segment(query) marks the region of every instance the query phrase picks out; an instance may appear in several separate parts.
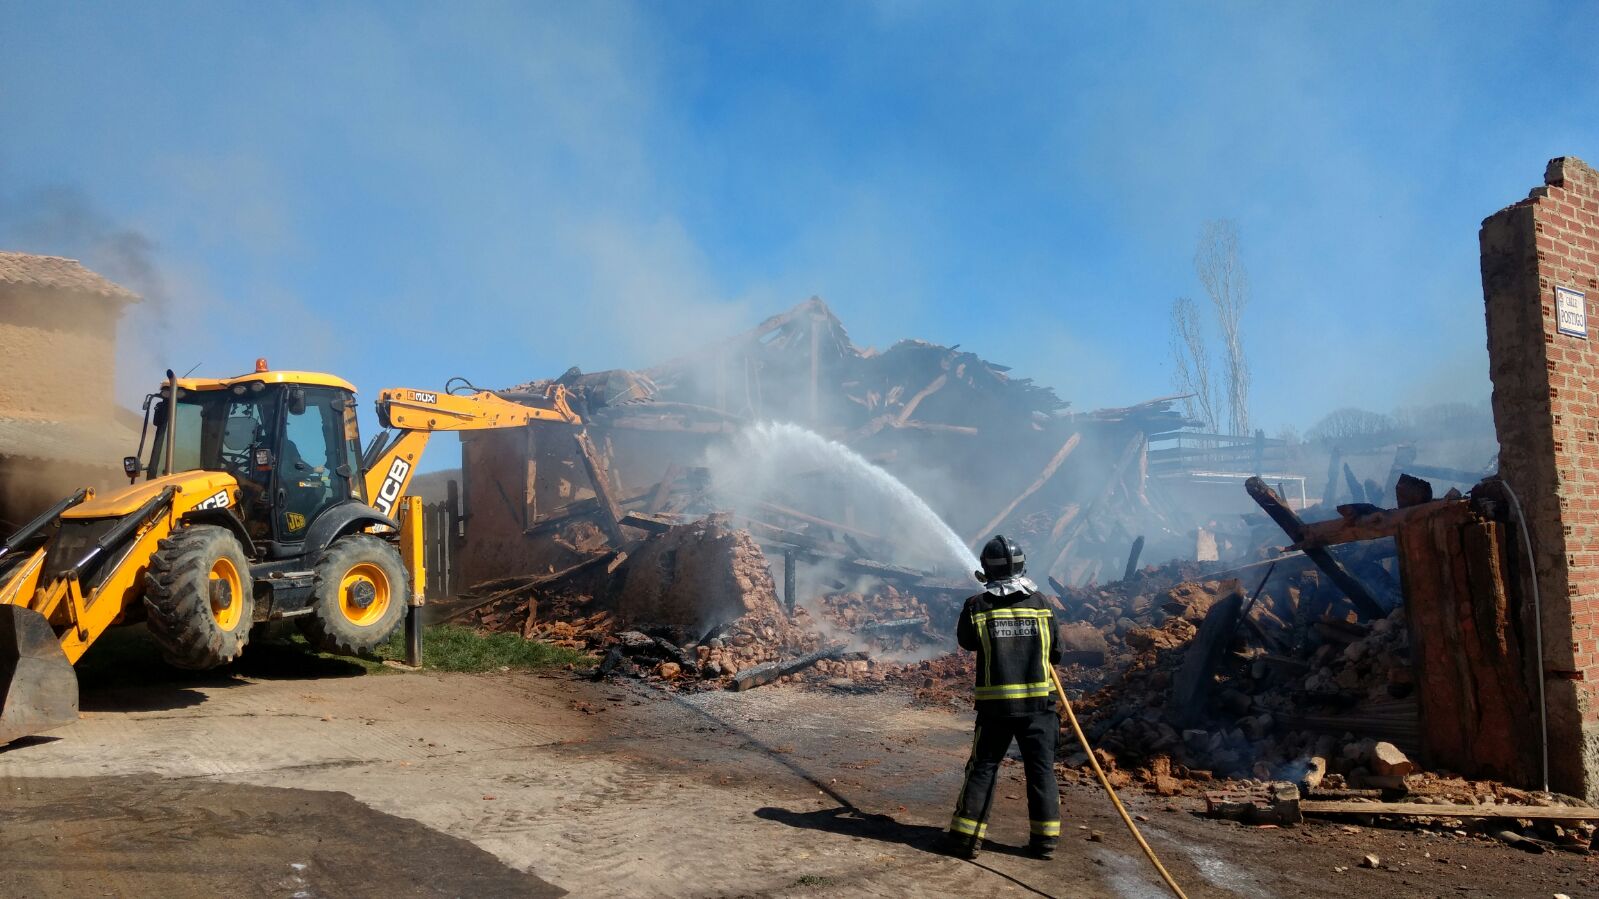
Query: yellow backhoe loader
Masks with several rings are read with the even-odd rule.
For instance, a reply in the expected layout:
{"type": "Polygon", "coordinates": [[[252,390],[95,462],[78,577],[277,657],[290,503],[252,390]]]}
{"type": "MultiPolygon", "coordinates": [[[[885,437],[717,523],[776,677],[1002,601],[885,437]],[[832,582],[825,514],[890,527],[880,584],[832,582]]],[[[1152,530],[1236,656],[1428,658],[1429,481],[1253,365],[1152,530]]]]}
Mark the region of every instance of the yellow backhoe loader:
{"type": "Polygon", "coordinates": [[[466,385],[453,391],[387,389],[376,400],[381,432],[362,452],[352,384],[328,374],[271,370],[259,359],[253,373],[225,379],[176,378],[170,370],[159,391],[147,397],[139,454],[123,459],[130,486],[99,495],[86,488],[62,500],[0,545],[0,744],[77,720],[78,687],[73,665],[109,627],[143,620],[170,664],[190,670],[229,664],[244,651],[254,624],[293,618],[312,643],[331,652],[365,654],[389,640],[423,592],[420,500],[405,494],[417,463],[433,432],[518,427],[537,422],[582,424],[559,385],[540,395],[495,394],[466,385]]]}

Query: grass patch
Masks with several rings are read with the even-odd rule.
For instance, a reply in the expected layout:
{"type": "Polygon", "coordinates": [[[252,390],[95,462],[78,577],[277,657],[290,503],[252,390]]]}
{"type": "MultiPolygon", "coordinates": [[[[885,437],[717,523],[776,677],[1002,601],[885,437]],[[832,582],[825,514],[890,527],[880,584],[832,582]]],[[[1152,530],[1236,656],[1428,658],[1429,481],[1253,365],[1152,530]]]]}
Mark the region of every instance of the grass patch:
{"type": "MultiPolygon", "coordinates": [[[[454,672],[484,672],[507,668],[519,670],[537,670],[563,667],[567,665],[592,666],[595,658],[581,651],[532,640],[525,640],[516,634],[500,632],[480,634],[469,628],[452,625],[436,625],[423,631],[423,662],[426,669],[454,672]]],[[[403,627],[389,643],[379,649],[377,658],[403,661],[405,656],[403,627]]]]}
{"type": "MultiPolygon", "coordinates": [[[[183,672],[162,662],[159,649],[143,625],[109,629],[76,666],[80,683],[90,687],[113,687],[144,683],[193,682],[235,676],[275,678],[316,677],[396,673],[382,662],[405,660],[404,628],[368,658],[323,653],[309,644],[291,622],[278,622],[266,633],[256,635],[237,662],[210,672],[183,672]]],[[[425,669],[452,672],[488,672],[506,668],[518,670],[544,670],[571,665],[586,667],[596,664],[595,658],[582,652],[522,638],[512,633],[479,634],[467,627],[440,625],[424,629],[423,658],[425,669]]]]}
{"type": "Polygon", "coordinates": [[[826,876],[810,874],[806,874],[798,878],[793,885],[799,887],[825,887],[830,886],[834,883],[834,879],[826,876]]]}

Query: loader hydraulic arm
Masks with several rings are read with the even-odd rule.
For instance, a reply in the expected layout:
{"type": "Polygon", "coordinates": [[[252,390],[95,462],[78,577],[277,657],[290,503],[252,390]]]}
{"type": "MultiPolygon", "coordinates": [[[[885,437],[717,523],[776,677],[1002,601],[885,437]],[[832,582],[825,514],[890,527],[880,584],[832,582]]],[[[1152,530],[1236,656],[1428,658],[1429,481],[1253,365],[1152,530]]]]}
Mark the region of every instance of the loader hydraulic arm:
{"type": "Polygon", "coordinates": [[[434,432],[522,427],[537,422],[582,425],[581,418],[569,407],[564,388],[554,385],[541,395],[517,396],[517,402],[490,391],[481,390],[466,394],[396,388],[382,390],[376,403],[380,424],[398,432],[392,440],[374,444],[365,461],[365,489],[373,506],[390,517],[397,513],[399,498],[405,495],[417,463],[434,432]]]}

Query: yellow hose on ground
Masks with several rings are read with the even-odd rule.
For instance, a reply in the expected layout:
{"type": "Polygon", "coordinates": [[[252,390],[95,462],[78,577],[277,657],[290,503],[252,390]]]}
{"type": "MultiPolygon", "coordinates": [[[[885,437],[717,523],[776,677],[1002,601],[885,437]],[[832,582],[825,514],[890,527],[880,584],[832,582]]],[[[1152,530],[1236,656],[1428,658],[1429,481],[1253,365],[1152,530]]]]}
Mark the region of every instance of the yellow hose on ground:
{"type": "Polygon", "coordinates": [[[1058,674],[1052,665],[1046,665],[1065,714],[1077,739],[1081,745],[1097,778],[1112,802],[1127,828],[1173,894],[1180,899],[1187,899],[1186,895],[1164,866],[1143,836],[1121,802],[1102,769],[1074,713],[1058,674]]]}

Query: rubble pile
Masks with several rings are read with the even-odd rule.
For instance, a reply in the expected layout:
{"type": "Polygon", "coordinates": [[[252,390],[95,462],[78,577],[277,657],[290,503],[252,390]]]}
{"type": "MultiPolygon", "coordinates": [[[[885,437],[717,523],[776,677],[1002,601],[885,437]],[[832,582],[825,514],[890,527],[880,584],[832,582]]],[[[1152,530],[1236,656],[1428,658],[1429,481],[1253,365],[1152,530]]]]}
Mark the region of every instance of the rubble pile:
{"type": "Polygon", "coordinates": [[[825,594],[818,600],[822,619],[837,631],[852,634],[855,642],[862,644],[876,655],[888,655],[896,653],[914,653],[931,644],[948,644],[954,626],[943,628],[942,637],[933,622],[934,618],[926,603],[910,592],[903,591],[891,584],[886,584],[872,593],[846,592],[825,594]]]}
{"type": "Polygon", "coordinates": [[[599,658],[596,675],[646,678],[682,689],[742,687],[741,677],[765,666],[780,665],[821,653],[802,668],[761,683],[801,681],[815,683],[848,679],[853,683],[881,684],[899,665],[889,660],[897,654],[923,653],[930,646],[946,649],[950,640],[927,627],[931,621],[954,616],[936,613],[917,595],[885,583],[871,593],[841,592],[824,595],[816,603],[820,619],[804,606],[789,612],[780,602],[767,562],[748,531],[730,527],[724,516],[711,516],[685,525],[675,526],[638,543],[629,554],[604,552],[562,574],[488,582],[460,601],[466,623],[485,630],[506,631],[589,652],[599,658]]]}
{"type": "MultiPolygon", "coordinates": [[[[1278,587],[1279,602],[1263,591],[1250,607],[1236,580],[1185,583],[1147,601],[1146,607],[1118,620],[1105,635],[1115,648],[1111,668],[1122,674],[1082,700],[1091,740],[1129,769],[1147,768],[1153,760],[1166,759],[1177,777],[1204,780],[1217,777],[1296,780],[1326,732],[1343,726],[1364,734],[1377,731],[1414,746],[1415,711],[1402,611],[1368,624],[1356,624],[1352,612],[1339,616],[1330,611],[1308,622],[1300,612],[1306,579],[1303,574],[1278,587]]],[[[1360,778],[1357,765],[1343,772],[1360,778]]]]}

